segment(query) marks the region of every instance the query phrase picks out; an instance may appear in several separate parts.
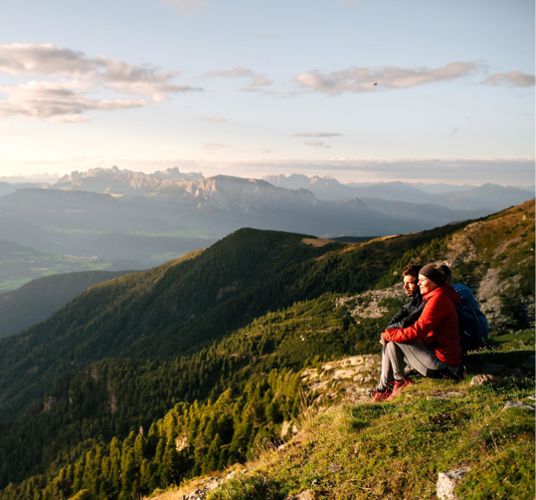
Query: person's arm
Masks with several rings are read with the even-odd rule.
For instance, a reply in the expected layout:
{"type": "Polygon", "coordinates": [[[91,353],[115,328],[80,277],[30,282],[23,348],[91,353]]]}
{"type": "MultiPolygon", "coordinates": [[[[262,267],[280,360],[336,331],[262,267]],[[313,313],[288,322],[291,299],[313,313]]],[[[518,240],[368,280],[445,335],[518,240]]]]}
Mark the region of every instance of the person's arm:
{"type": "Polygon", "coordinates": [[[382,338],[386,341],[405,343],[418,339],[424,340],[428,334],[436,329],[448,313],[448,310],[442,306],[442,297],[432,297],[425,305],[419,318],[414,324],[404,328],[400,328],[388,329],[382,334],[382,338]]]}
{"type": "Polygon", "coordinates": [[[400,310],[390,321],[385,329],[396,328],[403,328],[408,326],[416,322],[420,315],[424,306],[425,305],[419,293],[409,302],[404,305],[400,310]]]}
{"type": "Polygon", "coordinates": [[[410,304],[405,304],[407,305],[402,306],[398,313],[395,314],[389,322],[387,329],[392,328],[396,328],[403,327],[403,320],[408,316],[409,312],[408,310],[410,306],[410,304]]]}

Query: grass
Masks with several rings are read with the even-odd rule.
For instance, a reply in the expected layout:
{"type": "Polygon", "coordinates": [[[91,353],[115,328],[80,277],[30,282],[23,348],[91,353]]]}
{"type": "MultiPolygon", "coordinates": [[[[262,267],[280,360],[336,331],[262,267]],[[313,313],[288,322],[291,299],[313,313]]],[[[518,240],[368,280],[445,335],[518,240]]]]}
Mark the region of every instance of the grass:
{"type": "Polygon", "coordinates": [[[381,404],[340,405],[327,408],[303,422],[300,434],[281,451],[265,452],[256,464],[250,466],[248,472],[226,482],[210,494],[211,499],[278,499],[308,490],[316,498],[342,499],[365,498],[434,498],[438,473],[464,466],[471,468],[457,488],[459,498],[534,499],[534,412],[528,408],[504,408],[508,400],[534,404],[534,371],[512,370],[512,359],[519,365],[518,355],[523,354],[525,359],[533,353],[534,331],[507,333],[494,338],[494,349],[469,355],[469,359],[478,358],[477,366],[502,363],[505,370],[494,384],[470,386],[471,374],[462,382],[422,379],[392,402],[381,404]]]}

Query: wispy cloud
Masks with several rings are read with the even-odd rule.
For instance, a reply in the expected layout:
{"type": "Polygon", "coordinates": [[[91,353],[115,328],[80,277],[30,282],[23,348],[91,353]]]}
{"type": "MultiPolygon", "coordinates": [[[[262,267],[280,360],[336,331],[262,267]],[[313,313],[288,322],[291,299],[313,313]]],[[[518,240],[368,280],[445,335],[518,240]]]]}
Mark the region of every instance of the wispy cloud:
{"type": "Polygon", "coordinates": [[[498,72],[491,75],[481,83],[497,86],[510,86],[527,87],[535,85],[535,76],[518,71],[512,71],[504,73],[498,72]]]}
{"type": "Polygon", "coordinates": [[[305,132],[297,133],[293,134],[294,137],[311,138],[325,138],[338,137],[343,136],[343,134],[335,132],[326,132],[313,131],[309,132],[305,132]]]}
{"type": "Polygon", "coordinates": [[[331,146],[322,141],[310,141],[303,143],[308,146],[326,149],[330,148],[331,146]]]}
{"type": "Polygon", "coordinates": [[[4,114],[20,114],[43,118],[72,115],[79,116],[90,110],[111,110],[143,106],[145,101],[126,99],[103,100],[90,97],[92,91],[106,89],[133,96],[142,96],[156,102],[163,101],[173,94],[203,90],[201,88],[175,84],[174,80],[178,74],[176,71],[162,71],[151,65],[132,65],[122,61],[101,56],[92,58],[79,51],[55,46],[51,44],[2,44],[0,48],[0,71],[11,75],[34,78],[20,85],[2,87],[2,92],[8,96],[7,101],[0,101],[0,108],[4,114]]]}
{"type": "Polygon", "coordinates": [[[271,80],[260,74],[256,73],[251,69],[239,66],[227,69],[210,71],[202,75],[201,78],[245,78],[249,80],[249,83],[240,90],[250,92],[257,92],[262,91],[273,83],[271,80]]]}
{"type": "Polygon", "coordinates": [[[436,82],[454,80],[471,74],[478,70],[480,65],[470,62],[453,62],[437,68],[405,68],[389,66],[374,69],[361,67],[356,67],[329,73],[324,73],[316,70],[296,75],[296,81],[303,86],[311,90],[334,95],[346,92],[368,92],[383,89],[402,89],[436,82]]]}

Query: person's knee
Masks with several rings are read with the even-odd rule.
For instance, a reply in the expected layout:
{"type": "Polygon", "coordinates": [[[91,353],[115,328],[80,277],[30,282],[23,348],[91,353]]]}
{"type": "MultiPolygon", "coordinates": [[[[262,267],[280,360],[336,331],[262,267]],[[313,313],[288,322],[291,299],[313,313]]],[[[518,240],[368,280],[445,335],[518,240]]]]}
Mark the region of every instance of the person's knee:
{"type": "Polygon", "coordinates": [[[396,351],[396,343],[392,342],[388,342],[386,346],[386,350],[390,353],[395,353],[396,351]]]}

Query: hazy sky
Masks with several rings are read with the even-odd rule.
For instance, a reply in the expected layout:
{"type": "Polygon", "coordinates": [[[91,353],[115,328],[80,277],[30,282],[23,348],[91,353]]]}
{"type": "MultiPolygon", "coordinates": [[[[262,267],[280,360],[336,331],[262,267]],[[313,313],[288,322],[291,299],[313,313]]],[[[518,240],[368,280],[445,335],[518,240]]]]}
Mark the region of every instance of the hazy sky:
{"type": "Polygon", "coordinates": [[[333,176],[343,181],[402,180],[528,184],[534,180],[534,43],[534,0],[241,0],[32,0],[2,0],[0,7],[0,176],[67,172],[114,165],[148,172],[173,166],[208,174],[223,173],[258,177],[273,173],[300,173],[333,176]]]}

